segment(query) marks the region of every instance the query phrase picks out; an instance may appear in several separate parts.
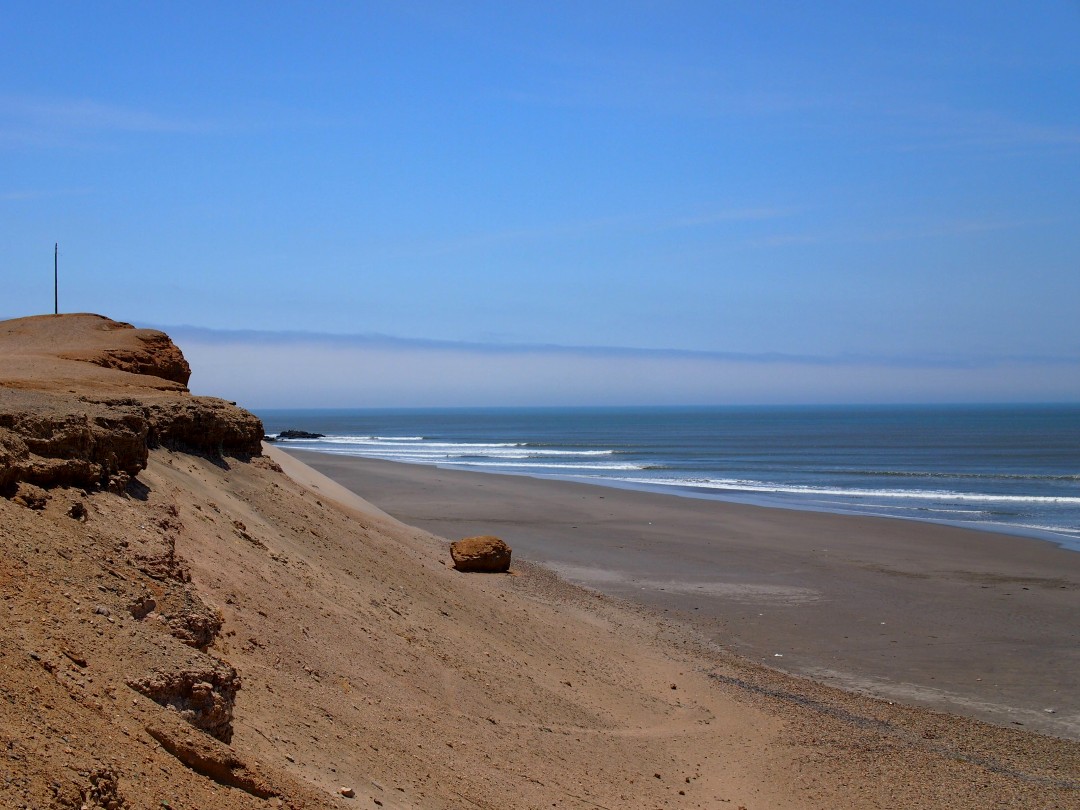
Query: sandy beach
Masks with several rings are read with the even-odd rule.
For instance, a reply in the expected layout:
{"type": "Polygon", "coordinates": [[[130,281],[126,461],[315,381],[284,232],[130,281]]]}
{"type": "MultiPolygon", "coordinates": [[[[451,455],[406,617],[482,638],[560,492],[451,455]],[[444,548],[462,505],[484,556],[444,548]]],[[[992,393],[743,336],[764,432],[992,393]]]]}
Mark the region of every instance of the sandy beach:
{"type": "Polygon", "coordinates": [[[518,558],[542,563],[572,582],[652,607],[666,617],[692,626],[713,644],[773,667],[883,698],[1075,739],[1080,737],[1080,555],[1041,541],[919,522],[773,509],[559,481],[479,473],[296,451],[295,457],[357,492],[402,521],[448,538],[494,533],[511,543],[518,558]]]}
{"type": "Polygon", "coordinates": [[[1075,639],[1068,626],[1078,587],[1073,557],[1046,545],[880,520],[857,521],[533,480],[307,455],[302,460],[263,443],[261,421],[229,401],[189,393],[187,361],[167,336],[91,314],[0,322],[0,698],[0,807],[108,810],[160,807],[236,810],[535,808],[721,808],[823,810],[837,808],[1069,808],[1080,798],[1080,743],[1072,739],[1075,639]],[[446,538],[483,532],[499,533],[516,548],[509,574],[465,574],[453,568],[446,538]],[[883,700],[784,672],[829,669],[837,683],[887,695],[910,681],[922,690],[910,700],[883,700]],[[993,725],[956,714],[964,694],[989,702],[993,725]],[[946,713],[907,705],[928,697],[924,683],[947,685],[946,713]]]}

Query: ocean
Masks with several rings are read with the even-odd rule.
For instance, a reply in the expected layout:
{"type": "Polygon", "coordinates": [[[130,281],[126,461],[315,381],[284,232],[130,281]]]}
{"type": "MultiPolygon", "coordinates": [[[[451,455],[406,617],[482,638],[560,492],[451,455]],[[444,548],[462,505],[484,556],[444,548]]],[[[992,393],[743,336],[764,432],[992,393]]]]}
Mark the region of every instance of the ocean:
{"type": "Polygon", "coordinates": [[[654,408],[540,408],[349,410],[257,410],[270,436],[288,428],[327,434],[322,440],[282,440],[290,448],[487,472],[555,478],[775,507],[882,516],[946,523],[1045,539],[1080,552],[1080,405],[1010,406],[809,406],[654,408]]]}

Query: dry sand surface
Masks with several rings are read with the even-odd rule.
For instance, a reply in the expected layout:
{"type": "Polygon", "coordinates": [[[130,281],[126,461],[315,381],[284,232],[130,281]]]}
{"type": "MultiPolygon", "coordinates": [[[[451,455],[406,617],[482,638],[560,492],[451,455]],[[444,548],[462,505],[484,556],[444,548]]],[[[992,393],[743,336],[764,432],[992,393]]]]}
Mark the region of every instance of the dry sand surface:
{"type": "MultiPolygon", "coordinates": [[[[140,374],[105,368],[100,391],[93,371],[66,367],[83,359],[45,366],[65,373],[72,407],[83,401],[124,414],[123,424],[86,423],[86,443],[50,441],[32,432],[73,428],[69,409],[50,422],[47,397],[31,413],[24,398],[0,399],[0,446],[22,478],[7,482],[0,503],[0,590],[5,610],[0,632],[0,808],[241,808],[248,807],[597,808],[1080,807],[1080,744],[869,699],[787,676],[728,653],[660,613],[567,584],[517,556],[510,575],[465,575],[450,569],[446,540],[394,520],[312,470],[280,457],[194,450],[160,424],[159,397],[181,398],[182,414],[227,437],[242,432],[243,417],[151,380],[151,406],[141,399],[140,374]],[[141,426],[150,445],[144,467],[127,480],[98,451],[111,434],[125,440],[141,426]],[[80,455],[82,470],[100,466],[101,486],[50,484],[61,466],[42,455],[60,446],[80,455]]],[[[47,338],[53,319],[42,319],[0,336],[0,394],[5,393],[5,360],[19,330],[47,338]]],[[[17,391],[34,391],[24,364],[17,391]]],[[[72,328],[98,332],[102,324],[86,319],[72,328]]]]}
{"type": "Polygon", "coordinates": [[[713,643],[770,665],[885,697],[1080,740],[1080,554],[1041,541],[917,522],[764,508],[560,481],[470,472],[298,451],[294,456],[366,495],[405,522],[450,538],[490,532],[504,537],[521,555],[548,566],[574,582],[656,608],[666,618],[688,624],[713,643]]]}

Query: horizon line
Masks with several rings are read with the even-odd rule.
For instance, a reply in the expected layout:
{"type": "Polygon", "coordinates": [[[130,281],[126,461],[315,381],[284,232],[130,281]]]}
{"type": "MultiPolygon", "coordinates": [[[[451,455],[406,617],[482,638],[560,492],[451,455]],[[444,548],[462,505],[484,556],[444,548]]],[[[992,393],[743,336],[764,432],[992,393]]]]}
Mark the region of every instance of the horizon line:
{"type": "Polygon", "coordinates": [[[298,330],[225,329],[184,324],[168,325],[144,323],[144,327],[156,329],[170,335],[184,335],[194,338],[215,338],[217,343],[258,343],[281,344],[312,343],[354,348],[417,349],[440,351],[460,351],[495,355],[518,354],[554,354],[579,356],[690,359],[762,364],[788,364],[822,366],[856,366],[875,365],[916,368],[988,368],[1014,364],[1033,365],[1080,365],[1080,356],[1028,354],[988,356],[959,354],[930,356],[875,353],[801,354],[772,351],[760,353],[697,349],[514,342],[504,343],[396,336],[379,333],[335,333],[298,330]]]}

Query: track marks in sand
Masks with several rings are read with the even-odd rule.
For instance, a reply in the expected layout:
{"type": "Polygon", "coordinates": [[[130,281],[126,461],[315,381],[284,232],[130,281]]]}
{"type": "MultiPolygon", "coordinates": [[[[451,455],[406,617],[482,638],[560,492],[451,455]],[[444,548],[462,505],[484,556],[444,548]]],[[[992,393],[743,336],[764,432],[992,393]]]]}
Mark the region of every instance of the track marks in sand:
{"type": "Polygon", "coordinates": [[[811,588],[763,583],[740,582],[713,580],[694,580],[646,577],[631,572],[604,568],[563,564],[551,564],[551,568],[570,582],[586,587],[599,587],[624,589],[628,591],[639,590],[665,591],[674,594],[708,597],[717,597],[743,603],[768,605],[793,606],[808,604],[822,599],[822,592],[811,588]]]}

